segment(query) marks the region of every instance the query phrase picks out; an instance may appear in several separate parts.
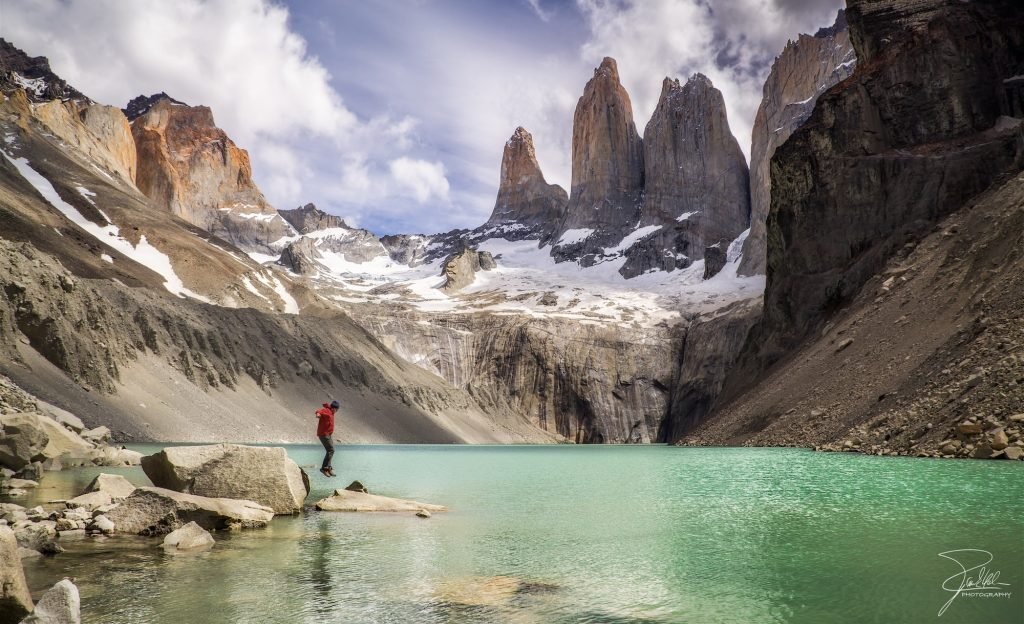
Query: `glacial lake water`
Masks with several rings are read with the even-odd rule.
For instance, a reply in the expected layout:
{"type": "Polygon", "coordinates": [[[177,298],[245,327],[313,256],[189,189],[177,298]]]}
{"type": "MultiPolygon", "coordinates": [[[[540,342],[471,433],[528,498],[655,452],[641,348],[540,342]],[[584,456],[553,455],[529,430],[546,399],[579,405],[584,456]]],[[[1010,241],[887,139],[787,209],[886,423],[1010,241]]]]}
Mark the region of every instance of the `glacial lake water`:
{"type": "MultiPolygon", "coordinates": [[[[358,622],[665,623],[1010,623],[1024,620],[1024,464],[1009,462],[885,458],[781,449],[564,446],[339,446],[334,480],[316,473],[323,450],[313,446],[289,446],[290,455],[312,475],[309,504],[360,478],[372,492],[447,505],[452,510],[423,520],[409,515],[327,513],[310,508],[301,516],[276,518],[268,529],[218,535],[214,550],[196,555],[166,555],[155,540],[129,537],[69,542],[61,556],[25,560],[26,575],[35,592],[66,576],[75,577],[82,594],[83,622],[99,624],[296,623],[358,622]],[[987,568],[1010,598],[957,596],[940,618],[936,614],[952,595],[958,565],[938,553],[975,548],[950,555],[970,568],[985,551],[993,557],[987,568]]],[[[46,475],[39,497],[62,498],[81,489],[98,471],[121,472],[140,485],[148,483],[140,469],[82,469],[46,475]]]]}

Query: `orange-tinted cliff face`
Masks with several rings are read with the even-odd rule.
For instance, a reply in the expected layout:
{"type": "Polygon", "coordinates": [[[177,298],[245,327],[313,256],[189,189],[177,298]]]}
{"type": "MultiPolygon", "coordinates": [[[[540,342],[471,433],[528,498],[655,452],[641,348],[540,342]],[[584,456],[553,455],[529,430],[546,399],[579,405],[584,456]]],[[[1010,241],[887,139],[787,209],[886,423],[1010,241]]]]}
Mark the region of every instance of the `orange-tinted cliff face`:
{"type": "Polygon", "coordinates": [[[183,105],[165,97],[158,97],[148,109],[131,122],[138,155],[137,187],[152,201],[184,219],[249,251],[270,251],[268,245],[291,233],[291,228],[268,202],[253,181],[248,153],[234,144],[224,131],[217,127],[209,107],[183,105]]]}

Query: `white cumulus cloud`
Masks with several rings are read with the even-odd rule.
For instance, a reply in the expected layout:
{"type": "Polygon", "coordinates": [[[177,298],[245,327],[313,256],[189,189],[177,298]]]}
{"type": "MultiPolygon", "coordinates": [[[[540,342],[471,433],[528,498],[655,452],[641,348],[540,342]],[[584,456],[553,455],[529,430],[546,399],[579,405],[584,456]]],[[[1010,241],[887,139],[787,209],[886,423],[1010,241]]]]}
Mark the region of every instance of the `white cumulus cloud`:
{"type": "Polygon", "coordinates": [[[393,182],[401,189],[405,190],[420,203],[424,203],[433,198],[443,200],[447,199],[450,185],[445,175],[445,169],[443,164],[439,162],[430,162],[404,157],[390,161],[390,172],[393,182]]]}

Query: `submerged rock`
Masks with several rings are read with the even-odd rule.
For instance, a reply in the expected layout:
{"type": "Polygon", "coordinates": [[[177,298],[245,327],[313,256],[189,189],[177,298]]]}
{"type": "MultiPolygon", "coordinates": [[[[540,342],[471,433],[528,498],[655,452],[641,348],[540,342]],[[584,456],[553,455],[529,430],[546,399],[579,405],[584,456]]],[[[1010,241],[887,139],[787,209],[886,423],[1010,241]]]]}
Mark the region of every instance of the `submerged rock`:
{"type": "Polygon", "coordinates": [[[360,512],[417,512],[424,510],[431,512],[442,512],[448,510],[444,506],[382,496],[361,492],[339,489],[331,496],[316,502],[317,509],[325,511],[360,512]]]}
{"type": "Polygon", "coordinates": [[[138,488],[127,498],[107,514],[119,533],[150,535],[166,534],[192,521],[209,530],[233,528],[263,528],[274,516],[273,510],[254,501],[222,498],[210,498],[154,487],[138,488]]]}
{"type": "Polygon", "coordinates": [[[302,469],[287,456],[286,450],[281,447],[258,447],[229,444],[203,446],[173,447],[142,459],[143,470],[156,486],[180,492],[215,498],[247,499],[269,507],[277,514],[290,514],[300,512],[309,489],[302,469]]]}
{"type": "Polygon", "coordinates": [[[162,545],[165,549],[181,551],[191,551],[208,549],[213,547],[214,543],[214,538],[209,532],[201,527],[195,522],[191,522],[178,529],[168,534],[165,538],[162,545]]]}
{"type": "Polygon", "coordinates": [[[33,604],[27,585],[20,559],[18,543],[12,530],[5,526],[0,526],[0,624],[13,624],[20,621],[23,617],[31,612],[33,604]]]}

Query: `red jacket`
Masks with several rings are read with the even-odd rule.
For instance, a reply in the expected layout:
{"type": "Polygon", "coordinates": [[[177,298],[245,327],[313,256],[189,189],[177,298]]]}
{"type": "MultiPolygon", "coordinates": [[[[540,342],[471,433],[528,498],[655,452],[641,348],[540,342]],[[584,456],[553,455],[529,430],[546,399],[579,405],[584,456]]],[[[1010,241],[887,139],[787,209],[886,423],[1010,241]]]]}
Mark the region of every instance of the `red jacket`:
{"type": "Polygon", "coordinates": [[[327,403],[322,405],[324,406],[315,413],[319,420],[316,434],[318,437],[323,436],[331,436],[334,431],[334,412],[327,403]]]}

